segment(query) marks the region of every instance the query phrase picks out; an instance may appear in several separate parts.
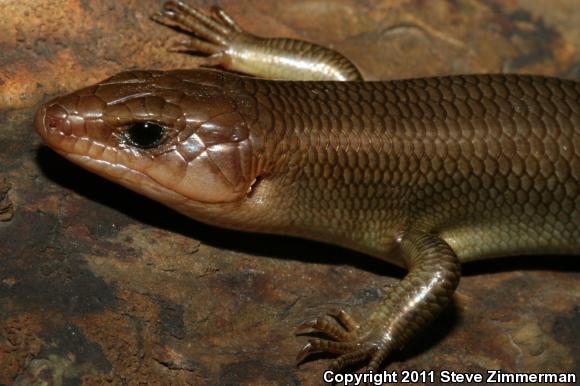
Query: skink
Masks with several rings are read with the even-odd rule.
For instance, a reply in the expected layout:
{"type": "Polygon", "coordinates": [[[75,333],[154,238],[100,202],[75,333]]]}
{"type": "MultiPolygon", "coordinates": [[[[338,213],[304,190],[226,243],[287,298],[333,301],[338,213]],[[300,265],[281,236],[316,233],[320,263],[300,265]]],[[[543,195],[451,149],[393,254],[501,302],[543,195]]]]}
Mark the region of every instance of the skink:
{"type": "Polygon", "coordinates": [[[243,31],[228,15],[216,8],[212,18],[180,2],[169,1],[155,19],[193,33],[196,37],[174,43],[174,50],[192,50],[209,54],[208,64],[270,78],[327,79],[323,81],[288,81],[257,79],[214,70],[134,71],[119,74],[100,83],[49,101],[36,113],[35,128],[49,146],[73,162],[203,222],[239,230],[297,236],[327,242],[360,251],[410,270],[399,284],[387,290],[382,302],[360,322],[344,310],[335,310],[300,325],[298,331],[322,333],[329,339],[311,339],[298,355],[299,362],[315,351],[338,354],[329,367],[335,372],[358,363],[376,371],[392,351],[402,347],[442,311],[458,286],[462,262],[512,255],[553,254],[580,255],[580,83],[570,80],[520,75],[472,75],[364,83],[356,67],[340,54],[304,41],[258,38],[243,31]]]}

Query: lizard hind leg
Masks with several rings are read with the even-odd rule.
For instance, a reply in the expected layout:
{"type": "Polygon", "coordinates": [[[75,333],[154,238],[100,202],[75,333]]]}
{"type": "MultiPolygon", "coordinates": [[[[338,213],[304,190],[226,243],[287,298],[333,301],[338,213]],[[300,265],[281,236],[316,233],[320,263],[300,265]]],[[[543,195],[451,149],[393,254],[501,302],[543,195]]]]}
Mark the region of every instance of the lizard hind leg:
{"type": "Polygon", "coordinates": [[[344,311],[336,311],[329,313],[341,324],[342,330],[326,315],[304,323],[298,329],[298,333],[321,333],[333,340],[311,339],[300,352],[298,358],[301,362],[309,355],[315,353],[330,353],[339,355],[330,365],[331,371],[338,371],[355,364],[367,362],[366,371],[377,371],[383,362],[394,350],[402,348],[415,334],[436,318],[450,300],[458,284],[460,276],[460,264],[455,254],[448,244],[436,235],[420,232],[414,232],[405,236],[401,242],[401,250],[410,272],[396,285],[388,289],[384,297],[368,320],[360,325],[344,311]]]}

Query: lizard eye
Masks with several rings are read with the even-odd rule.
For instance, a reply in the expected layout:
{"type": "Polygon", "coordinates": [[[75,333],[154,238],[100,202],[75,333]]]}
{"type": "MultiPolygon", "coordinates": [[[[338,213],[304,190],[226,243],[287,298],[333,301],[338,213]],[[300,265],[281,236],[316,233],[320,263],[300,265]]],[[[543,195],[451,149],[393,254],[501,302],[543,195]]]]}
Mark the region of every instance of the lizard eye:
{"type": "Polygon", "coordinates": [[[146,149],[153,148],[159,145],[164,136],[165,132],[164,128],[156,123],[148,122],[140,122],[134,124],[127,129],[124,134],[129,143],[139,148],[146,149]]]}

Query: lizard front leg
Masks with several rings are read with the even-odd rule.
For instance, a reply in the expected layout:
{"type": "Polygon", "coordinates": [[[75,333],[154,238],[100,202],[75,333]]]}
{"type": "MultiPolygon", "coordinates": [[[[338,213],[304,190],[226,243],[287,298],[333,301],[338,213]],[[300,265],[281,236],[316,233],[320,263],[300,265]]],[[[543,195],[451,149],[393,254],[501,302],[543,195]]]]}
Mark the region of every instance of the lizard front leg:
{"type": "Polygon", "coordinates": [[[159,23],[180,29],[189,34],[189,38],[176,40],[168,47],[172,51],[181,51],[196,52],[208,55],[203,64],[209,66],[220,66],[228,70],[239,72],[263,78],[293,80],[362,80],[360,73],[354,64],[340,53],[325,47],[303,40],[283,38],[269,38],[256,36],[240,28],[231,17],[218,7],[212,7],[212,16],[208,16],[199,10],[188,6],[185,2],[171,0],[164,3],[162,10],[151,17],[159,23]]]}
{"type": "Polygon", "coordinates": [[[366,322],[359,324],[343,310],[333,310],[328,314],[302,324],[298,329],[297,334],[312,333],[323,333],[330,339],[311,339],[298,355],[297,360],[301,363],[309,354],[325,352],[339,355],[331,364],[329,369],[336,372],[353,365],[367,362],[367,370],[376,371],[387,356],[395,350],[401,348],[419,331],[437,317],[450,300],[459,282],[460,274],[460,264],[454,252],[447,243],[436,235],[420,232],[414,232],[404,236],[400,243],[401,252],[410,271],[402,281],[387,290],[384,298],[374,312],[366,322]]]}

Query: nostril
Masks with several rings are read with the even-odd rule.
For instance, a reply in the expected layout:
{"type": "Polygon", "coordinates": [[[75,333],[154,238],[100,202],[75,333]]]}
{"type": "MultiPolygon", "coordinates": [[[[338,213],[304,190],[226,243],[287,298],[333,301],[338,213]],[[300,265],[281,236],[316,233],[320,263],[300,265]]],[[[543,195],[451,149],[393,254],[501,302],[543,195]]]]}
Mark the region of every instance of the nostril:
{"type": "Polygon", "coordinates": [[[58,120],[55,117],[49,116],[45,118],[45,124],[48,129],[56,129],[58,124],[58,120]]]}
{"type": "Polygon", "coordinates": [[[69,119],[69,115],[67,111],[61,106],[57,104],[54,104],[47,107],[44,120],[44,124],[47,130],[58,130],[63,134],[67,135],[71,133],[71,129],[69,119]]]}

